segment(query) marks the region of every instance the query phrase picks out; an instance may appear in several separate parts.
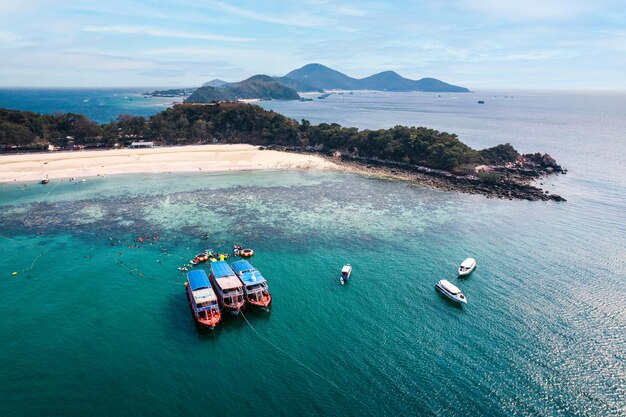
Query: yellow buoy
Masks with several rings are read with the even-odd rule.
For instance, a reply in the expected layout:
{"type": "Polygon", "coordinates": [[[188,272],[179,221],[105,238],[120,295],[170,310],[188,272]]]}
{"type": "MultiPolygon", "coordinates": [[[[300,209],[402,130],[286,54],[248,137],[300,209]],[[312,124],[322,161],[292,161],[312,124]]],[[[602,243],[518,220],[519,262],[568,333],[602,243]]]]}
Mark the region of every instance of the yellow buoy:
{"type": "Polygon", "coordinates": [[[12,276],[13,274],[14,276],[18,274],[17,272],[12,272],[12,276]]]}

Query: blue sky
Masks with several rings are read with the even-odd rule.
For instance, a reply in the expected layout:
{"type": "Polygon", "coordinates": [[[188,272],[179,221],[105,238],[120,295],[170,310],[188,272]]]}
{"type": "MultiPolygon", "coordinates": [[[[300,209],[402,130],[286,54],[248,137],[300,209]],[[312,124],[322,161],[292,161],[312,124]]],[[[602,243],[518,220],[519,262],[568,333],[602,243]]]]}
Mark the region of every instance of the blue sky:
{"type": "Polygon", "coordinates": [[[348,1],[310,0],[296,1],[114,0],[84,1],[17,0],[0,2],[0,86],[195,86],[214,78],[236,81],[258,73],[281,75],[310,62],[320,62],[357,78],[390,69],[410,78],[433,77],[476,90],[494,88],[529,89],[626,89],[626,2],[622,0],[509,0],[393,1],[348,1]]]}

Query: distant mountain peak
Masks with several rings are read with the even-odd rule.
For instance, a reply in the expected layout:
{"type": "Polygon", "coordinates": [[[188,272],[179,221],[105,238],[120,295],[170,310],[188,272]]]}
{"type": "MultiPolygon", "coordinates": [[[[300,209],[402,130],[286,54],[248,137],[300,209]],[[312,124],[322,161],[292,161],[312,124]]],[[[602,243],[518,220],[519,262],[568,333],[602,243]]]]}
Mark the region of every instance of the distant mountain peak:
{"type": "Polygon", "coordinates": [[[325,69],[332,70],[332,69],[326,66],[319,63],[312,63],[305,65],[299,69],[325,69]]]}
{"type": "Polygon", "coordinates": [[[391,70],[384,71],[361,79],[353,78],[333,69],[318,63],[311,63],[288,73],[284,78],[288,78],[297,82],[304,83],[318,89],[329,90],[335,89],[356,90],[366,89],[394,91],[416,91],[439,92],[470,92],[467,88],[449,84],[433,78],[425,78],[418,80],[412,80],[403,77],[396,72],[391,70]]]}
{"type": "Polygon", "coordinates": [[[229,84],[229,83],[220,79],[214,79],[212,80],[207,82],[202,85],[202,87],[218,87],[216,88],[222,87],[229,84]]]}
{"type": "Polygon", "coordinates": [[[275,82],[274,78],[264,74],[259,74],[252,76],[245,80],[240,82],[253,81],[275,82]]]}
{"type": "Polygon", "coordinates": [[[389,75],[401,77],[398,73],[392,70],[388,70],[384,71],[373,75],[389,75]]]}

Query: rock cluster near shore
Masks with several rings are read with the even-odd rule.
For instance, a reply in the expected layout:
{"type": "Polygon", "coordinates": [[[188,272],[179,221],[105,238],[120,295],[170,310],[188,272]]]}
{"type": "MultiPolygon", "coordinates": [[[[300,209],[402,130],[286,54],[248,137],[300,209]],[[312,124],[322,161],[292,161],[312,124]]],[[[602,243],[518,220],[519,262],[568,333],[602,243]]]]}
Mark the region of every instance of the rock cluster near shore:
{"type": "MultiPolygon", "coordinates": [[[[536,201],[553,201],[562,202],[567,200],[559,195],[550,193],[530,184],[533,180],[555,173],[568,173],[549,154],[531,154],[523,155],[516,163],[499,166],[485,166],[485,171],[490,174],[496,174],[481,177],[477,175],[455,174],[447,171],[391,161],[357,157],[338,153],[325,156],[342,165],[350,167],[356,171],[413,181],[440,189],[463,192],[471,194],[481,194],[489,197],[536,201]]],[[[312,148],[269,146],[261,149],[269,149],[302,153],[323,153],[319,150],[312,148]]]]}
{"type": "MultiPolygon", "coordinates": [[[[551,194],[530,184],[529,178],[538,178],[549,173],[536,169],[532,171],[532,175],[528,172],[520,175],[514,168],[506,168],[507,173],[496,180],[482,179],[473,175],[456,175],[446,171],[432,169],[424,167],[369,159],[361,159],[342,156],[341,162],[362,165],[369,169],[385,170],[394,175],[442,189],[453,191],[459,191],[472,194],[480,194],[491,197],[537,201],[567,201],[562,197],[556,194],[551,194]]],[[[519,168],[524,171],[529,168],[519,168]]]]}

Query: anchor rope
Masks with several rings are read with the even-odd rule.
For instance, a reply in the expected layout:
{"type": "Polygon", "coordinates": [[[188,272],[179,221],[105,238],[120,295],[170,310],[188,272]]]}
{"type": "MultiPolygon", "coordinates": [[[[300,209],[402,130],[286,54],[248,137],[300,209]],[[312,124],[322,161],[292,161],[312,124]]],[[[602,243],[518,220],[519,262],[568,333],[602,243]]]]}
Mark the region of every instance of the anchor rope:
{"type": "Polygon", "coordinates": [[[60,183],[61,182],[57,182],[40,200],[39,203],[41,203],[47,198],[49,194],[53,192],[55,189],[60,183]]]}
{"type": "MultiPolygon", "coordinates": [[[[26,272],[30,273],[33,269],[37,261],[45,254],[49,252],[49,249],[44,249],[36,255],[33,259],[29,268],[22,270],[22,272],[26,272]]],[[[41,243],[37,244],[33,244],[25,242],[21,242],[16,239],[2,235],[0,235],[2,238],[30,246],[37,247],[42,247],[41,243]]],[[[37,204],[41,204],[56,188],[60,183],[56,183],[38,202],[37,204]]]]}
{"type": "Polygon", "coordinates": [[[248,320],[242,310],[240,313],[248,325],[256,335],[260,337],[261,339],[274,348],[285,355],[310,372],[326,382],[335,388],[340,392],[350,397],[368,409],[370,409],[368,405],[354,395],[343,389],[338,385],[329,379],[317,372],[313,369],[286,351],[275,344],[260,333],[256,330],[248,320]]]}

